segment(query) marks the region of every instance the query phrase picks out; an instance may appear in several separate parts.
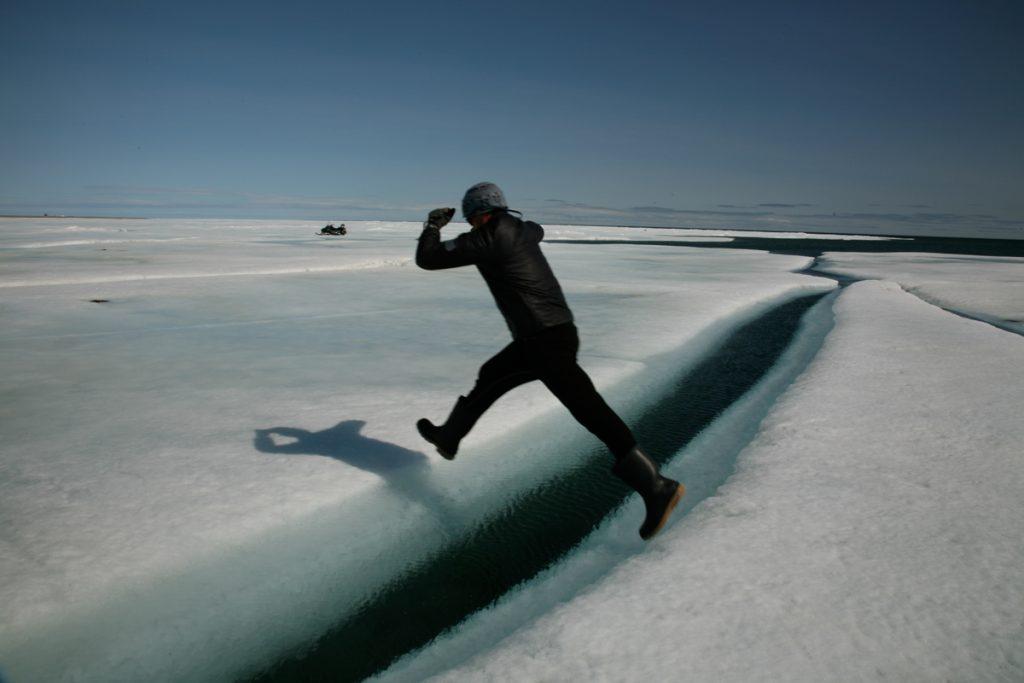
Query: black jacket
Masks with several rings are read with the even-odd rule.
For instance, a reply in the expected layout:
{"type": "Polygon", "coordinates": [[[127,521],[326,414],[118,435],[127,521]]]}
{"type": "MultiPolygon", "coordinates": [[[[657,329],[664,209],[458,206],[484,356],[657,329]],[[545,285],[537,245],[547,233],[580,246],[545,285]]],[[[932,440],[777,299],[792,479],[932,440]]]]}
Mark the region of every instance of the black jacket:
{"type": "Polygon", "coordinates": [[[420,237],[415,260],[419,267],[430,270],[476,265],[491,291],[514,339],[532,336],[543,329],[572,322],[573,318],[558,282],[540,248],[544,232],[538,223],[521,220],[507,213],[500,213],[486,224],[445,242],[440,242],[440,229],[425,227],[420,237]]]}

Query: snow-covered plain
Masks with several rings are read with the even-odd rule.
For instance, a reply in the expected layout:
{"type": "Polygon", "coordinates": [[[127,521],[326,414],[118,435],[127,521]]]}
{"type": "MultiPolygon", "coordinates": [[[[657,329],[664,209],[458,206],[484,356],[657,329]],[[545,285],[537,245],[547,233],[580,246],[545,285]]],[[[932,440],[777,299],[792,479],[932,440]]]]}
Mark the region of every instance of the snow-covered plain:
{"type": "Polygon", "coordinates": [[[829,252],[822,255],[814,266],[817,271],[861,279],[880,279],[898,282],[903,288],[925,300],[969,316],[983,320],[1012,331],[1024,334],[1024,258],[1008,256],[1004,257],[991,257],[917,253],[889,254],[835,253],[829,252]]]}
{"type": "MultiPolygon", "coordinates": [[[[350,223],[347,238],[316,238],[313,222],[2,219],[0,223],[0,530],[0,669],[12,680],[222,680],[248,675],[317,636],[404,569],[527,489],[564,470],[592,440],[539,385],[516,390],[484,417],[453,464],[441,459],[418,438],[412,425],[420,415],[443,419],[455,397],[471,388],[478,365],[508,341],[504,325],[474,269],[429,274],[411,264],[418,225],[406,223],[350,223]],[[568,454],[562,460],[548,457],[552,448],[568,454]]],[[[702,356],[729,330],[781,301],[835,287],[831,281],[795,273],[811,263],[807,258],[737,250],[551,244],[546,249],[577,317],[583,341],[581,360],[611,404],[628,419],[658,397],[669,378],[702,356]]]]}
{"type": "MultiPolygon", "coordinates": [[[[502,680],[885,681],[1018,681],[1024,679],[1024,471],[1024,338],[982,322],[961,318],[910,295],[893,282],[859,282],[842,291],[834,305],[834,323],[817,355],[771,406],[755,438],[739,455],[735,476],[688,515],[676,519],[649,545],[623,543],[638,515],[637,505],[627,505],[566,560],[385,673],[382,680],[502,680]]],[[[795,345],[770,375],[665,468],[670,474],[696,454],[734,449],[736,434],[779,389],[781,377],[808,360],[799,340],[823,335],[827,303],[817,305],[795,345]]],[[[988,263],[960,264],[981,279],[988,263]]],[[[989,283],[989,300],[1001,300],[1001,282],[989,283]]]]}

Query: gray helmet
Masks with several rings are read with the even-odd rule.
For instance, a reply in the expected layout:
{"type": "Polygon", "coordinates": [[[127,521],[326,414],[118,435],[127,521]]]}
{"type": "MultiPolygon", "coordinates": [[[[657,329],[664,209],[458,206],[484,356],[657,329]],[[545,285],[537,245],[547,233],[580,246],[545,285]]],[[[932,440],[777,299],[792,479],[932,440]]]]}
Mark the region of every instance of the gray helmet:
{"type": "Polygon", "coordinates": [[[497,209],[507,210],[508,206],[504,194],[498,186],[490,182],[482,182],[474,185],[467,190],[462,201],[462,214],[467,219],[476,214],[497,209]]]}

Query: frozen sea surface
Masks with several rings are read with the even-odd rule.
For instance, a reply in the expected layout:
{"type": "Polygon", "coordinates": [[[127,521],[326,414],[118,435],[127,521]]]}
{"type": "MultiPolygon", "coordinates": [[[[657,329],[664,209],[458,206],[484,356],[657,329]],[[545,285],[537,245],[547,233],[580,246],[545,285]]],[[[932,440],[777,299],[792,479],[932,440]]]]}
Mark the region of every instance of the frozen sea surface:
{"type": "Polygon", "coordinates": [[[815,271],[862,279],[879,279],[897,282],[909,292],[945,308],[984,320],[1024,335],[1024,258],[1012,256],[993,257],[914,253],[898,254],[825,253],[816,262],[815,271]]]}
{"type": "MultiPolygon", "coordinates": [[[[572,456],[594,443],[541,387],[526,387],[508,396],[481,422],[454,463],[443,461],[422,443],[412,425],[422,415],[442,420],[455,397],[471,387],[478,365],[507,342],[507,330],[473,269],[427,274],[410,263],[419,226],[407,223],[350,223],[347,238],[320,238],[312,222],[36,220],[2,219],[0,223],[0,414],[3,430],[0,446],[0,666],[12,680],[217,680],[249,675],[321,634],[385,583],[453,537],[471,532],[477,519],[574,464],[572,456]]],[[[795,273],[810,264],[810,258],[736,250],[552,244],[545,248],[574,310],[583,341],[581,360],[611,404],[628,419],[660,395],[668,376],[703,357],[729,330],[782,301],[833,288],[835,283],[795,273]]]]}
{"type": "MultiPolygon", "coordinates": [[[[754,439],[739,457],[735,476],[713,496],[670,525],[653,543],[628,547],[621,535],[636,522],[637,506],[627,506],[564,562],[386,673],[382,680],[536,680],[853,681],[914,680],[1012,681],[1024,679],[1024,524],[1024,421],[1024,339],[984,323],[958,317],[908,294],[892,282],[862,282],[845,289],[834,304],[834,325],[813,361],[772,406],[754,439]],[[595,581],[593,566],[609,568],[595,581]]],[[[749,422],[752,407],[771,387],[755,390],[672,462],[670,473],[699,452],[732,449],[735,431],[749,422]]],[[[800,364],[804,356],[797,349],[782,364],[800,364]]],[[[999,283],[990,290],[999,299],[999,283]]]]}

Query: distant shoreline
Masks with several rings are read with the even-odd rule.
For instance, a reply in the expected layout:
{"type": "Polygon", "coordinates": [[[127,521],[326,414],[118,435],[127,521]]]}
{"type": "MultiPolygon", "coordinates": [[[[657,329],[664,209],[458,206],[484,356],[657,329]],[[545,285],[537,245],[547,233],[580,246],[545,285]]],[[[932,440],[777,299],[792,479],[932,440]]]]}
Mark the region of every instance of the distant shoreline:
{"type": "Polygon", "coordinates": [[[30,215],[4,214],[0,214],[0,218],[23,218],[54,219],[93,219],[116,220],[147,220],[147,217],[135,216],[111,216],[89,215],[70,215],[56,214],[52,215],[46,214],[40,215],[36,214],[30,215]]]}

